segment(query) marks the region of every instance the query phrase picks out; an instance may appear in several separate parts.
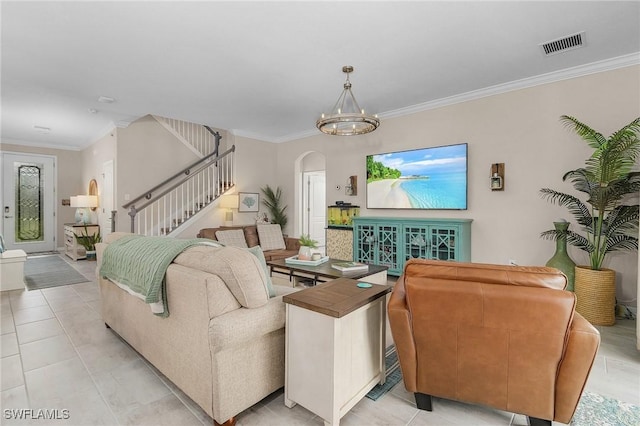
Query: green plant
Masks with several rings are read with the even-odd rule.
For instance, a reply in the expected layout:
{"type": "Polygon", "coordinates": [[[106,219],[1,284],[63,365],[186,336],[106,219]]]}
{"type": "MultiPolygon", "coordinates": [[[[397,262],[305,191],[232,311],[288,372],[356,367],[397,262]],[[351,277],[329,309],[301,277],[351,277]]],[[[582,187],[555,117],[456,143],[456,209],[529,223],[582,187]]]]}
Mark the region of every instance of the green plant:
{"type": "Polygon", "coordinates": [[[311,234],[302,234],[299,239],[299,242],[301,246],[306,246],[312,248],[317,248],[318,241],[312,239],[310,235],[311,234]]]}
{"type": "Polygon", "coordinates": [[[269,211],[271,215],[271,222],[278,224],[284,229],[288,221],[287,215],[285,213],[287,206],[282,206],[282,192],[280,187],[276,187],[275,191],[268,185],[260,189],[264,195],[262,202],[269,211]]]}
{"type": "Polygon", "coordinates": [[[82,231],[80,235],[74,233],[76,239],[78,243],[84,247],[88,251],[95,251],[95,245],[103,240],[102,239],[99,230],[94,234],[89,234],[87,226],[85,224],[83,233],[82,231]]]}
{"type": "Polygon", "coordinates": [[[547,188],[540,189],[542,197],[553,203],[567,208],[585,235],[570,230],[565,232],[550,230],[541,233],[541,237],[555,240],[565,235],[568,243],[586,252],[589,256],[591,269],[600,270],[608,253],[616,251],[638,250],[638,234],[639,204],[628,204],[629,196],[640,191],[640,172],[632,171],[640,154],[640,140],[637,135],[640,130],[640,118],[637,118],[607,138],[573,117],[563,115],[560,120],[568,127],[573,130],[594,150],[590,158],[586,160],[585,167],[567,172],[563,177],[563,181],[569,179],[576,190],[587,195],[585,203],[577,197],[547,188]]]}

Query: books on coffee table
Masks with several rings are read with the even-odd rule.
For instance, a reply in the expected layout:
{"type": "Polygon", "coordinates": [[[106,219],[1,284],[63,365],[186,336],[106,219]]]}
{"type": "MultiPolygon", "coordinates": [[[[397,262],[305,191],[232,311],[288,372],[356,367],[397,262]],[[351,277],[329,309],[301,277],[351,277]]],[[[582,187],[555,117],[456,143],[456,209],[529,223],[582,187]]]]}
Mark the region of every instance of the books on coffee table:
{"type": "Polygon", "coordinates": [[[340,262],[334,263],[330,266],[342,272],[364,271],[368,270],[368,265],[366,264],[355,262],[345,262],[340,262]]]}

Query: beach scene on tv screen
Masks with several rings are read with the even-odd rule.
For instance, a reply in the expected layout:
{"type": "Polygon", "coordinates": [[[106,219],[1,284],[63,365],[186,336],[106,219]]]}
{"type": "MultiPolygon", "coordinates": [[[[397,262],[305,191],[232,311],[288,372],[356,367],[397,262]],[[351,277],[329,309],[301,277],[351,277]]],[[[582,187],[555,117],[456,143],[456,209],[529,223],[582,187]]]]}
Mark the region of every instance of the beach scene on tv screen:
{"type": "Polygon", "coordinates": [[[367,156],[367,208],[422,209],[467,209],[467,144],[454,145],[428,148],[367,156]]]}

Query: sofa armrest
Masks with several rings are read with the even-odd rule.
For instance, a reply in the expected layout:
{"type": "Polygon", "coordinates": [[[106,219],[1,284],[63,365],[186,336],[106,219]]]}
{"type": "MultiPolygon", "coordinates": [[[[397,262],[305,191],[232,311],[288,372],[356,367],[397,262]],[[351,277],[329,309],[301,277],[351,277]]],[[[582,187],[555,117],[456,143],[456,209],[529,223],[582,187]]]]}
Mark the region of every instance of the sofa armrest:
{"type": "Polygon", "coordinates": [[[204,238],[214,240],[216,240],[215,232],[220,228],[202,228],[196,236],[198,238],[204,238]]]}
{"type": "Polygon", "coordinates": [[[406,301],[406,296],[404,282],[404,274],[398,278],[391,295],[388,305],[388,311],[389,323],[399,360],[405,387],[408,392],[417,392],[416,380],[417,376],[416,351],[411,324],[411,316],[406,301]]]}
{"type": "Polygon", "coordinates": [[[289,237],[285,237],[284,240],[285,242],[286,250],[292,250],[299,251],[300,247],[300,242],[298,238],[289,237]]]}
{"type": "Polygon", "coordinates": [[[209,329],[210,344],[212,348],[212,352],[217,352],[224,349],[225,350],[255,341],[259,337],[285,328],[285,306],[282,300],[282,296],[270,298],[267,304],[257,308],[240,308],[211,319],[209,329]]]}
{"type": "Polygon", "coordinates": [[[600,341],[600,335],[596,328],[576,311],[568,335],[564,356],[559,367],[556,385],[555,416],[553,420],[564,423],[569,423],[574,413],[596,356],[600,341]]]}

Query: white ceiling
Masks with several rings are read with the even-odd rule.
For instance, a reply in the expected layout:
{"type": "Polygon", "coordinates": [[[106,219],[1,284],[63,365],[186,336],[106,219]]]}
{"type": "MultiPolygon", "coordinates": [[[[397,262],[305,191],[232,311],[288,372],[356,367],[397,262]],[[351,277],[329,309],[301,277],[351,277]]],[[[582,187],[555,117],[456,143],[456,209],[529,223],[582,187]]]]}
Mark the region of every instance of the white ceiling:
{"type": "Polygon", "coordinates": [[[267,141],[279,142],[315,134],[315,120],[334,105],[344,82],[343,65],[354,65],[353,91],[362,107],[385,118],[474,95],[482,95],[594,71],[640,63],[640,1],[498,2],[378,2],[248,2],[180,1],[106,2],[51,1],[41,2],[2,1],[1,77],[2,141],[74,149],[86,147],[116,125],[123,126],[148,113],[205,124],[267,141]],[[586,46],[545,58],[539,44],[585,30],[586,46]],[[116,99],[112,105],[98,102],[99,95],[116,99]],[[37,133],[34,126],[50,127],[50,134],[37,133]]]}

